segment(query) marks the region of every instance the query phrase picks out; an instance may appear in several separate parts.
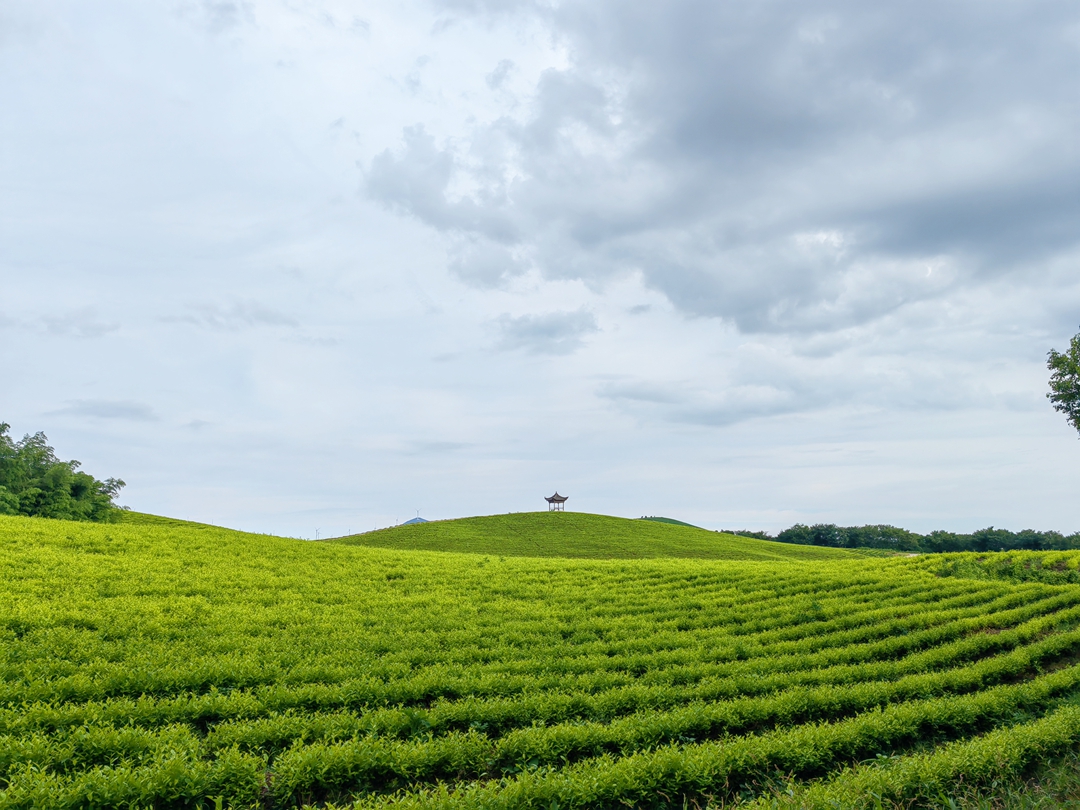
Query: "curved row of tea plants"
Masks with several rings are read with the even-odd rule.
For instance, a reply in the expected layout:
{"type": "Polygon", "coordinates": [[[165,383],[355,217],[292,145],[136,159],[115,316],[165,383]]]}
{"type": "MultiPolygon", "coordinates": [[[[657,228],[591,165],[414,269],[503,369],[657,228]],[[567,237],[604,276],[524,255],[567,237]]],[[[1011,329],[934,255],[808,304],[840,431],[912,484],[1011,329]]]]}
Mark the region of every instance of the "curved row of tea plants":
{"type": "MultiPolygon", "coordinates": [[[[755,549],[739,545],[752,559],[641,559],[585,560],[435,553],[302,542],[166,521],[102,526],[0,517],[0,807],[298,807],[306,805],[488,808],[669,806],[785,802],[794,807],[873,806],[874,796],[909,802],[938,795],[959,773],[972,786],[1010,777],[1080,743],[1080,587],[1022,576],[1039,565],[998,564],[986,556],[939,559],[760,559],[755,549]]],[[[1070,570],[1055,558],[1049,570],[1070,570]]]]}

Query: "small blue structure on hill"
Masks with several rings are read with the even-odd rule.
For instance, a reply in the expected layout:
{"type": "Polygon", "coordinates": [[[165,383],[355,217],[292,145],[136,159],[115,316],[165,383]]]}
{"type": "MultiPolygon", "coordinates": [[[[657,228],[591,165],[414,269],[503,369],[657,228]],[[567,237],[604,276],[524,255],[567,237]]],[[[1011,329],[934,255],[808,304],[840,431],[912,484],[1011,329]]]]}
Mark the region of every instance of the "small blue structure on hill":
{"type": "Polygon", "coordinates": [[[420,524],[428,522],[427,520],[418,516],[405,522],[401,525],[411,525],[420,524]]]}

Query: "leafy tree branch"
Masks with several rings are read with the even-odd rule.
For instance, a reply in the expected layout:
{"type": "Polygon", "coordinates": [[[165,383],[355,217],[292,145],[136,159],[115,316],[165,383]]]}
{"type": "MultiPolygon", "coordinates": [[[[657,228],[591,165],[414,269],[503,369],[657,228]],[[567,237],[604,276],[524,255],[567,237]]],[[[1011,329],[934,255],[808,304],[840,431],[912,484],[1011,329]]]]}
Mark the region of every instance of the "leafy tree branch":
{"type": "Polygon", "coordinates": [[[1048,354],[1047,367],[1051,371],[1050,384],[1051,391],[1047,395],[1056,410],[1064,413],[1069,423],[1080,433],[1080,333],[1072,338],[1069,349],[1062,354],[1052,349],[1048,354]]]}

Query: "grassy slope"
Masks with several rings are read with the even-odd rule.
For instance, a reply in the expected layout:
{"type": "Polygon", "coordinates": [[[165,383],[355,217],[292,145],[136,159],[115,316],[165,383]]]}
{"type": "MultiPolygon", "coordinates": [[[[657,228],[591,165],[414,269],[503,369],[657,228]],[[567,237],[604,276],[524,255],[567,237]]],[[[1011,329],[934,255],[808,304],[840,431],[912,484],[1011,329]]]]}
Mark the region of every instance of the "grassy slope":
{"type": "MultiPolygon", "coordinates": [[[[120,791],[122,766],[147,775],[148,793],[122,803],[164,806],[165,779],[211,767],[212,774],[250,771],[260,792],[268,744],[249,742],[251,753],[236,754],[225,734],[250,726],[253,740],[270,727],[349,721],[355,712],[362,742],[372,733],[360,714],[395,716],[398,703],[419,715],[455,695],[434,687],[461,679],[462,706],[514,707],[520,680],[523,706],[537,694],[525,665],[540,648],[549,652],[540,673],[561,690],[578,681],[583,695],[625,680],[627,692],[683,688],[683,679],[655,677],[699,660],[705,669],[749,667],[767,624],[751,628],[782,589],[808,578],[811,588],[793,608],[820,609],[811,624],[848,617],[844,588],[868,584],[884,595],[904,577],[923,588],[902,598],[919,609],[957,581],[937,578],[925,559],[870,560],[851,557],[804,563],[789,553],[774,561],[529,559],[504,552],[507,559],[296,541],[128,512],[120,524],[102,525],[0,516],[0,720],[0,731],[27,741],[19,757],[41,757],[57,776],[19,767],[10,806],[31,806],[29,789],[41,791],[37,806],[60,806],[57,797],[71,796],[70,807],[89,806],[70,785],[120,791]],[[386,692],[385,705],[363,699],[366,689],[386,692]],[[56,719],[71,714],[71,731],[56,719]],[[77,746],[74,760],[63,745],[77,746]]],[[[545,524],[549,538],[571,525],[629,545],[629,553],[654,553],[666,536],[668,546],[737,554],[728,537],[702,531],[675,544],[662,524],[566,513],[545,524]]],[[[324,761],[328,749],[298,733],[282,736],[280,759],[324,761]]],[[[1058,763],[1041,775],[1058,795],[1077,798],[1080,778],[1058,763]]],[[[972,593],[1034,592],[1043,585],[973,581],[972,593]]],[[[992,807],[1057,807],[1029,802],[1032,788],[1015,786],[1016,798],[992,807]]],[[[405,754],[427,743],[426,733],[393,739],[405,754]]],[[[742,554],[762,554],[774,544],[731,537],[744,545],[742,554]]],[[[488,518],[489,526],[526,519],[547,520],[547,514],[488,518]]],[[[813,639],[795,619],[778,631],[813,639]]],[[[194,780],[191,796],[219,796],[215,781],[204,792],[194,780]]],[[[426,526],[476,525],[482,518],[426,526]]],[[[517,734],[536,734],[526,719],[517,734]]],[[[573,717],[563,730],[577,732],[573,717]]],[[[739,682],[755,687],[757,676],[739,682]]],[[[995,781],[998,799],[1007,791],[995,781]]]]}
{"type": "MultiPolygon", "coordinates": [[[[207,524],[127,510],[119,512],[117,523],[134,526],[140,526],[160,528],[200,528],[210,530],[219,530],[223,528],[207,524]]],[[[223,529],[229,532],[234,532],[237,530],[223,529]]]]}
{"type": "Polygon", "coordinates": [[[658,516],[643,516],[641,519],[676,525],[687,526],[693,528],[702,528],[689,523],[675,519],[658,516]]]}
{"type": "Polygon", "coordinates": [[[506,556],[625,559],[662,557],[739,560],[820,560],[850,558],[850,553],[840,550],[778,543],[714,532],[679,524],[648,520],[638,520],[571,512],[535,512],[467,518],[396,527],[328,541],[334,543],[406,550],[448,551],[506,556]]]}

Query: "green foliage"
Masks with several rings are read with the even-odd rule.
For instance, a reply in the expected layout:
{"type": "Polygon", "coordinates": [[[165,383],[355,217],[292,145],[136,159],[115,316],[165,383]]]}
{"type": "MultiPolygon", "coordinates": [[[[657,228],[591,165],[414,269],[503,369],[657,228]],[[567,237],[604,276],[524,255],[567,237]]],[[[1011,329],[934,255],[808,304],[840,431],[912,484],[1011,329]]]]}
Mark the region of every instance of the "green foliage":
{"type": "Polygon", "coordinates": [[[927,559],[926,563],[929,570],[935,570],[939,576],[951,576],[978,579],[997,579],[1021,582],[1035,581],[1058,585],[1080,584],[1080,552],[1071,551],[1042,553],[1021,551],[992,554],[949,554],[927,559]]]}
{"type": "Polygon", "coordinates": [[[1070,425],[1080,432],[1080,334],[1076,334],[1071,340],[1069,349],[1062,354],[1052,349],[1048,354],[1047,366],[1051,373],[1049,384],[1051,389],[1047,396],[1056,410],[1064,414],[1070,425]]]}
{"type": "Polygon", "coordinates": [[[14,441],[9,434],[10,425],[0,422],[0,515],[17,515],[103,522],[116,519],[118,511],[114,504],[114,498],[125,484],[122,480],[111,478],[101,481],[79,470],[80,461],[60,461],[43,433],[24,436],[22,440],[14,441]]]}
{"type": "MultiPolygon", "coordinates": [[[[289,808],[308,806],[374,808],[856,807],[967,806],[1038,774],[1038,766],[1080,746],[1080,587],[1041,576],[1073,573],[1080,554],[1035,552],[872,558],[827,549],[815,560],[797,549],[743,538],[726,552],[761,554],[757,559],[651,558],[582,559],[435,552],[289,540],[125,512],[113,525],[0,517],[0,808],[212,807],[289,808]]],[[[696,548],[685,526],[564,514],[570,538],[545,533],[540,539],[574,548],[577,531],[607,531],[617,556],[696,548]]],[[[491,519],[523,530],[504,541],[523,551],[541,515],[491,519]]],[[[487,542],[475,520],[468,535],[433,535],[460,544],[487,542]]],[[[714,545],[738,541],[715,533],[699,532],[714,545]]]]}
{"type": "MultiPolygon", "coordinates": [[[[938,531],[922,535],[889,525],[872,525],[857,527],[843,527],[832,524],[818,524],[811,526],[797,524],[780,532],[775,538],[777,542],[824,547],[852,549],[880,549],[896,552],[919,553],[935,553],[969,551],[1050,550],[1080,549],[1080,533],[1066,536],[1054,531],[1042,532],[1028,529],[1017,532],[991,527],[968,534],[938,531]]],[[[760,533],[735,532],[743,536],[768,537],[760,533]]]]}
{"type": "Polygon", "coordinates": [[[751,537],[764,540],[772,540],[773,538],[767,532],[755,530],[730,530],[723,530],[729,534],[744,537],[751,537]]]}
{"type": "Polygon", "coordinates": [[[840,527],[834,524],[818,524],[811,526],[798,524],[779,533],[776,539],[780,542],[839,548],[881,548],[897,551],[915,552],[923,550],[920,544],[920,536],[897,527],[882,525],[855,527],[840,527]]]}
{"type": "Polygon", "coordinates": [[[850,556],[843,551],[818,548],[793,548],[787,545],[710,531],[669,520],[636,520],[574,512],[535,512],[459,519],[400,526],[334,540],[328,542],[398,549],[464,552],[508,556],[586,558],[646,558],[669,557],[744,560],[834,559],[850,556]]]}

